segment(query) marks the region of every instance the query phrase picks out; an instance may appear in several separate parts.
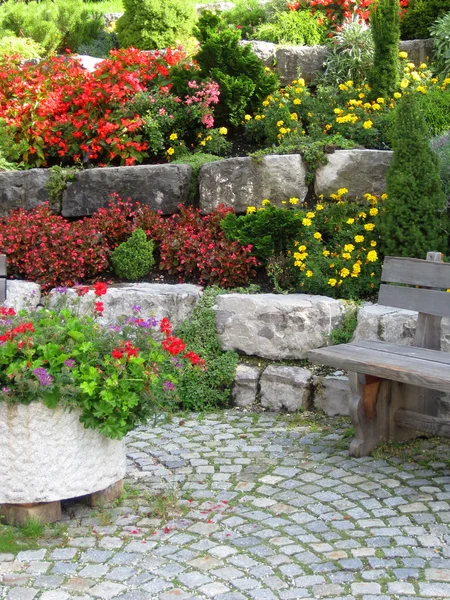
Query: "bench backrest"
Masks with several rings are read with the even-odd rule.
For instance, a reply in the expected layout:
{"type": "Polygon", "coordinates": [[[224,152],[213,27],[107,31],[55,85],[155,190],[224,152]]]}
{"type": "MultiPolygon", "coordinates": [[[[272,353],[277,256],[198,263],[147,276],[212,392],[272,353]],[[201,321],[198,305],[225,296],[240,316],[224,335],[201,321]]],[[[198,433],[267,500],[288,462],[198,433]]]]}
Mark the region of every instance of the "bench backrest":
{"type": "Polygon", "coordinates": [[[386,257],[383,266],[381,279],[382,283],[379,294],[378,303],[383,305],[406,309],[440,317],[450,317],[450,293],[446,291],[450,286],[450,264],[431,260],[424,260],[408,258],[386,257]],[[401,285],[392,285],[394,282],[401,285]]]}

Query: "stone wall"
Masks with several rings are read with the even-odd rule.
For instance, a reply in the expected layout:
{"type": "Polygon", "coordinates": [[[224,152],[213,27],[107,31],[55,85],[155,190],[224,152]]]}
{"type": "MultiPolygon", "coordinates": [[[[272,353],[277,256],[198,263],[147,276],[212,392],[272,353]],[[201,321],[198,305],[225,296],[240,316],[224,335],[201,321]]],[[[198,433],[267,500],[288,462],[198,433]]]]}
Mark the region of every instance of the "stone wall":
{"type": "MultiPolygon", "coordinates": [[[[87,169],[77,173],[73,182],[68,183],[60,202],[53,202],[52,209],[66,217],[79,217],[91,215],[110,201],[112,193],[116,193],[124,199],[129,199],[148,205],[166,215],[176,213],[178,205],[186,202],[192,177],[192,170],[189,165],[147,165],[128,167],[111,167],[87,169]]],[[[220,204],[231,207],[242,214],[249,205],[258,205],[267,198],[277,205],[293,196],[304,200],[308,190],[306,182],[307,169],[301,155],[269,155],[260,160],[245,157],[222,160],[202,166],[199,173],[199,207],[205,213],[209,213],[220,204]]],[[[328,156],[328,163],[317,171],[315,190],[318,195],[332,193],[343,187],[349,189],[349,198],[359,197],[368,192],[379,194],[385,192],[385,177],[392,155],[391,151],[365,150],[338,150],[328,156]]],[[[0,217],[7,216],[12,209],[30,209],[50,199],[45,186],[50,176],[49,169],[31,169],[27,171],[0,172],[0,217]]]]}

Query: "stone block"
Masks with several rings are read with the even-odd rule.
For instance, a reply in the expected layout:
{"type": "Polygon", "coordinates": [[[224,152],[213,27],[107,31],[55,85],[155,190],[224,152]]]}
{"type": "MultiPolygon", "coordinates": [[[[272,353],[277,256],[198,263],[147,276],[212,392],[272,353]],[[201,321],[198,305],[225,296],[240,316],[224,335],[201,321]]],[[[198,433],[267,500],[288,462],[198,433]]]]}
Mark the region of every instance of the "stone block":
{"type": "Polygon", "coordinates": [[[217,329],[222,348],[226,350],[234,350],[244,354],[258,356],[272,360],[295,359],[307,358],[308,351],[325,345],[333,328],[339,325],[345,312],[344,302],[326,297],[302,294],[277,295],[273,294],[228,294],[218,296],[215,307],[217,329]]]}
{"type": "Polygon", "coordinates": [[[22,309],[31,310],[35,308],[40,304],[41,298],[41,287],[37,283],[13,279],[6,282],[6,299],[4,303],[4,306],[13,308],[17,312],[22,309]]]}
{"type": "Polygon", "coordinates": [[[235,381],[232,391],[233,400],[235,405],[241,407],[249,407],[255,403],[258,389],[258,384],[260,373],[260,369],[257,367],[243,364],[239,364],[236,369],[235,381]]]}
{"type": "Polygon", "coordinates": [[[243,40],[239,43],[244,46],[249,44],[256,55],[263,63],[266,67],[273,67],[275,59],[277,49],[276,44],[268,42],[257,40],[243,40]]]}
{"type": "MultiPolygon", "coordinates": [[[[10,171],[0,172],[0,217],[4,217],[8,216],[11,210],[20,209],[31,209],[45,202],[49,201],[49,195],[45,186],[50,176],[50,171],[47,169],[40,169],[36,168],[23,171],[10,171]]],[[[51,206],[59,213],[60,206],[51,206]]]]}
{"type": "Polygon", "coordinates": [[[386,174],[392,158],[392,151],[355,149],[353,150],[338,150],[331,154],[327,155],[327,164],[319,168],[316,173],[315,184],[315,192],[317,196],[323,195],[327,197],[341,188],[349,189],[348,198],[361,198],[367,193],[381,196],[386,190],[386,174]]]}
{"type": "MultiPolygon", "coordinates": [[[[107,294],[100,298],[104,306],[104,312],[102,317],[99,321],[103,324],[110,324],[115,323],[122,319],[138,315],[146,320],[153,316],[157,319],[168,317],[175,327],[191,316],[196,305],[201,296],[203,287],[189,284],[166,284],[132,283],[130,284],[118,284],[108,287],[107,294]],[[132,307],[140,307],[139,312],[133,312],[132,307]]],[[[79,305],[80,314],[92,313],[93,301],[97,299],[92,291],[79,299],[74,289],[70,289],[64,294],[52,290],[49,297],[49,306],[54,307],[66,303],[70,306],[79,305]]]]}
{"type": "Polygon", "coordinates": [[[261,405],[274,411],[279,411],[284,409],[289,412],[293,412],[297,411],[301,408],[308,408],[311,394],[311,390],[312,376],[309,370],[298,367],[269,365],[265,370],[261,376],[260,382],[261,398],[261,405]]]}
{"type": "Polygon", "coordinates": [[[352,395],[349,385],[348,377],[342,374],[334,374],[322,377],[314,377],[314,389],[313,404],[315,408],[323,411],[326,415],[331,416],[341,415],[348,416],[349,412],[350,403],[352,395]]]}
{"type": "Polygon", "coordinates": [[[111,200],[111,194],[115,193],[124,199],[128,199],[148,206],[154,211],[160,210],[165,214],[171,214],[177,212],[179,204],[185,202],[188,196],[192,168],[187,165],[139,165],[141,166],[93,168],[81,171],[76,174],[74,182],[68,184],[63,194],[62,207],[62,214],[66,217],[79,217],[94,214],[99,208],[106,207],[111,200]]]}
{"type": "Polygon", "coordinates": [[[3,518],[6,524],[18,526],[24,525],[31,520],[38,521],[44,524],[53,523],[61,520],[61,504],[58,500],[54,502],[50,502],[31,504],[4,504],[0,505],[0,514],[3,518]]]}
{"type": "Polygon", "coordinates": [[[286,46],[277,49],[275,54],[276,62],[276,72],[279,73],[281,86],[285,86],[289,84],[300,76],[304,79],[306,84],[310,84],[314,82],[319,74],[323,71],[323,65],[328,53],[328,46],[316,45],[318,46],[286,46]]]}
{"type": "Polygon", "coordinates": [[[407,51],[409,61],[413,62],[417,67],[422,63],[428,64],[434,56],[434,42],[432,38],[427,39],[407,40],[399,42],[399,51],[407,51]]]}
{"type": "Polygon", "coordinates": [[[300,155],[270,155],[265,157],[260,161],[245,157],[229,159],[208,164],[201,167],[199,175],[200,209],[206,213],[210,213],[221,204],[232,208],[239,213],[245,213],[248,206],[253,205],[259,206],[262,200],[268,199],[275,205],[282,206],[281,202],[287,200],[291,197],[298,197],[302,202],[305,198],[308,190],[306,183],[306,167],[300,155]]]}

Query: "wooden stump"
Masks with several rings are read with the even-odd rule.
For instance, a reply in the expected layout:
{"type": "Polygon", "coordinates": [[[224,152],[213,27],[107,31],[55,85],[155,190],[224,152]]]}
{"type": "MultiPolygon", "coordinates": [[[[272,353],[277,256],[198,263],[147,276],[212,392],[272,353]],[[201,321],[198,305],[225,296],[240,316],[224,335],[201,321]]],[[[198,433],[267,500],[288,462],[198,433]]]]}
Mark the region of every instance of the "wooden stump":
{"type": "Polygon", "coordinates": [[[44,524],[52,523],[61,520],[61,501],[27,504],[4,504],[0,505],[0,514],[6,524],[13,525],[24,525],[30,520],[34,520],[39,521],[44,524]]]}

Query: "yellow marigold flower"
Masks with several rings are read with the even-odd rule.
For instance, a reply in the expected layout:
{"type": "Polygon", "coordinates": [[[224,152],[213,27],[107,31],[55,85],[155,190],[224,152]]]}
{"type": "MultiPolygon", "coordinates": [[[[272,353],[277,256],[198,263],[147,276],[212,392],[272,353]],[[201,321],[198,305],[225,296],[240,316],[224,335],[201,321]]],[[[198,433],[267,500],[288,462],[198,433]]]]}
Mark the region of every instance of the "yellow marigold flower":
{"type": "Polygon", "coordinates": [[[378,208],[374,207],[369,210],[370,217],[371,216],[377,216],[379,211],[378,212],[378,208]]]}
{"type": "Polygon", "coordinates": [[[244,118],[247,122],[248,121],[252,119],[251,115],[247,114],[246,114],[244,118]]]}
{"type": "Polygon", "coordinates": [[[279,130],[280,134],[284,135],[289,132],[288,131],[286,128],[282,127],[279,130]]]}
{"type": "Polygon", "coordinates": [[[364,240],[364,236],[360,235],[356,235],[354,238],[355,242],[358,243],[362,243],[364,240]]]}
{"type": "Polygon", "coordinates": [[[360,93],[359,95],[358,93],[358,97],[361,99],[365,98],[365,94],[364,93],[360,93]]]}
{"type": "Polygon", "coordinates": [[[427,92],[427,88],[424,86],[419,86],[416,88],[416,92],[423,93],[421,94],[426,94],[427,92]]]}
{"type": "Polygon", "coordinates": [[[351,254],[346,252],[344,252],[343,254],[342,252],[342,257],[347,260],[349,260],[351,258],[351,254]]]}
{"type": "Polygon", "coordinates": [[[365,212],[360,212],[358,215],[359,218],[365,219],[367,216],[365,212]]]}
{"type": "Polygon", "coordinates": [[[206,145],[206,141],[204,139],[200,144],[200,145],[205,146],[206,145]]]}
{"type": "Polygon", "coordinates": [[[292,112],[290,116],[291,120],[298,121],[298,117],[297,113],[294,112],[293,114],[292,112]]]}
{"type": "Polygon", "coordinates": [[[313,219],[315,217],[315,213],[313,212],[308,212],[306,215],[307,218],[309,219],[313,219]]]}
{"type": "Polygon", "coordinates": [[[337,283],[337,280],[333,278],[330,278],[328,281],[328,285],[332,286],[330,287],[335,287],[337,283]]]}
{"type": "Polygon", "coordinates": [[[398,56],[400,57],[398,58],[404,59],[408,58],[408,53],[404,51],[400,51],[398,56]]]}
{"type": "Polygon", "coordinates": [[[381,200],[385,201],[388,197],[388,195],[389,194],[385,193],[381,195],[381,200]]]}
{"type": "Polygon", "coordinates": [[[324,206],[321,204],[317,204],[315,208],[316,208],[316,211],[320,211],[324,209],[324,206]]]}
{"type": "Polygon", "coordinates": [[[349,277],[347,276],[351,273],[350,272],[347,268],[343,268],[342,270],[341,268],[340,275],[343,278],[349,277]]]}
{"type": "Polygon", "coordinates": [[[395,92],[394,94],[394,98],[396,99],[400,99],[402,96],[403,95],[399,92],[395,92]]]}
{"type": "Polygon", "coordinates": [[[307,113],[308,117],[312,117],[313,115],[313,113],[311,112],[309,112],[307,113]]]}
{"type": "Polygon", "coordinates": [[[344,247],[344,251],[347,252],[352,252],[355,248],[353,244],[346,244],[344,247]]]}
{"type": "Polygon", "coordinates": [[[172,133],[169,138],[172,142],[173,141],[178,139],[178,137],[177,133],[172,133]]]}
{"type": "Polygon", "coordinates": [[[400,84],[400,86],[402,89],[406,89],[409,85],[409,81],[407,79],[403,79],[400,84]]]}
{"type": "Polygon", "coordinates": [[[300,253],[301,252],[305,252],[306,251],[306,247],[305,245],[301,245],[299,248],[300,253]]]}
{"type": "Polygon", "coordinates": [[[299,78],[298,80],[298,84],[302,86],[305,86],[305,82],[304,78],[299,78]]]}
{"type": "Polygon", "coordinates": [[[425,69],[427,68],[427,64],[426,63],[422,63],[419,65],[419,69],[425,69]]]}
{"type": "Polygon", "coordinates": [[[373,123],[369,118],[369,120],[364,122],[363,125],[363,126],[365,129],[369,129],[372,128],[373,124],[373,123]]]}
{"type": "Polygon", "coordinates": [[[373,240],[370,242],[370,246],[372,247],[376,247],[377,243],[377,242],[373,240]]]}
{"type": "Polygon", "coordinates": [[[325,126],[325,130],[328,131],[333,127],[331,124],[326,124],[325,126]]]}
{"type": "Polygon", "coordinates": [[[263,104],[262,102],[263,106],[267,107],[268,105],[269,107],[270,102],[269,104],[269,101],[265,100],[264,102],[263,100],[263,104]]]}
{"type": "Polygon", "coordinates": [[[211,141],[213,139],[212,136],[211,137],[210,135],[206,137],[205,140],[206,141],[211,141]]]}
{"type": "Polygon", "coordinates": [[[339,108],[334,108],[334,113],[338,115],[342,114],[344,111],[343,109],[339,108]]]}
{"type": "Polygon", "coordinates": [[[381,108],[380,104],[376,103],[373,103],[372,105],[372,109],[376,111],[381,109],[381,108]]]}
{"type": "Polygon", "coordinates": [[[363,107],[367,109],[370,109],[372,105],[368,102],[367,102],[363,104],[363,107]]]}
{"type": "Polygon", "coordinates": [[[296,98],[293,100],[293,104],[296,105],[300,105],[302,101],[301,100],[301,99],[296,98]]]}
{"type": "Polygon", "coordinates": [[[223,135],[227,135],[228,131],[226,127],[222,127],[220,128],[219,129],[219,134],[223,135]]]}
{"type": "Polygon", "coordinates": [[[334,268],[335,264],[334,263],[330,263],[329,268],[331,268],[329,269],[334,268]]]}
{"type": "Polygon", "coordinates": [[[271,204],[270,200],[268,199],[263,199],[261,203],[263,205],[261,206],[266,206],[271,204]]]}
{"type": "Polygon", "coordinates": [[[312,223],[311,219],[307,218],[303,218],[302,223],[305,226],[310,226],[312,223]]]}
{"type": "Polygon", "coordinates": [[[349,190],[345,187],[343,188],[338,189],[337,193],[339,197],[344,195],[348,193],[349,190]]]}
{"type": "Polygon", "coordinates": [[[283,103],[279,103],[278,106],[279,108],[283,108],[284,106],[284,104],[283,103]]]}
{"type": "Polygon", "coordinates": [[[415,64],[416,63],[411,62],[407,63],[408,68],[413,69],[414,69],[416,68],[415,64]]]}
{"type": "Polygon", "coordinates": [[[172,155],[176,152],[175,151],[173,147],[169,147],[167,150],[167,154],[171,156],[172,155]]]}
{"type": "Polygon", "coordinates": [[[323,250],[322,254],[324,257],[328,257],[330,255],[330,251],[329,251],[325,249],[326,250],[323,250]]]}
{"type": "Polygon", "coordinates": [[[378,255],[376,251],[375,250],[371,250],[367,255],[367,260],[370,262],[376,262],[378,258],[378,255]]]}
{"type": "Polygon", "coordinates": [[[348,89],[348,87],[344,84],[339,84],[339,89],[342,91],[347,91],[348,89]]]}
{"type": "Polygon", "coordinates": [[[373,231],[375,227],[375,224],[373,223],[367,223],[364,225],[364,229],[367,231],[373,231]]]}
{"type": "Polygon", "coordinates": [[[255,118],[255,120],[259,120],[257,121],[261,120],[262,116],[261,118],[261,115],[256,115],[255,118]]]}
{"type": "Polygon", "coordinates": [[[353,272],[356,273],[360,273],[361,269],[360,265],[359,263],[355,263],[352,268],[353,272]]]}
{"type": "Polygon", "coordinates": [[[354,218],[349,218],[346,222],[346,223],[351,225],[352,224],[356,221],[355,220],[354,218]]]}
{"type": "Polygon", "coordinates": [[[375,274],[373,271],[370,275],[370,277],[374,277],[375,275],[375,274]]]}
{"type": "Polygon", "coordinates": [[[295,261],[294,262],[294,266],[299,267],[301,268],[303,265],[303,263],[301,261],[297,260],[295,261]]]}
{"type": "Polygon", "coordinates": [[[353,81],[351,80],[349,80],[345,82],[345,85],[349,87],[352,87],[353,85],[353,81]]]}
{"type": "Polygon", "coordinates": [[[256,208],[255,206],[248,206],[247,209],[246,214],[250,214],[255,213],[257,209],[256,208]]]}
{"type": "Polygon", "coordinates": [[[322,234],[319,232],[315,232],[313,236],[315,239],[320,240],[322,239],[322,234]]]}
{"type": "Polygon", "coordinates": [[[277,127],[280,127],[284,125],[284,121],[283,120],[279,120],[277,123],[277,127]]]}
{"type": "Polygon", "coordinates": [[[377,99],[377,103],[382,104],[385,102],[384,98],[380,97],[378,98],[377,99]]]}
{"type": "Polygon", "coordinates": [[[309,269],[306,273],[306,276],[309,278],[313,276],[313,272],[310,270],[309,269]]]}
{"type": "Polygon", "coordinates": [[[289,199],[289,202],[290,204],[295,206],[299,202],[299,198],[293,197],[289,199]]]}

